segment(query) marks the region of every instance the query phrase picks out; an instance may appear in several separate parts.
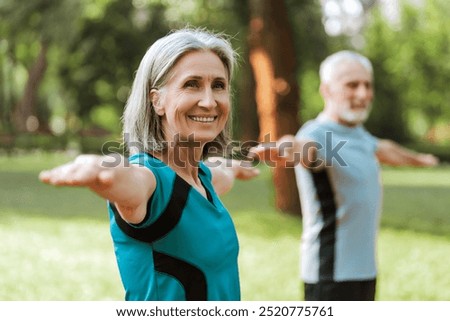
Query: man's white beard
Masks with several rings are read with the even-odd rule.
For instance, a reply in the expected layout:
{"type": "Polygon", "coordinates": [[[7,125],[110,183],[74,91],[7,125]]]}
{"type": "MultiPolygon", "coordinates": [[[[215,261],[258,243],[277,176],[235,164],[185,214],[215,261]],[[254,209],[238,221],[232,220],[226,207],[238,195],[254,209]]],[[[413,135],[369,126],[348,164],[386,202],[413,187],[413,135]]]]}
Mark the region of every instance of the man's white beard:
{"type": "Polygon", "coordinates": [[[365,122],[369,116],[371,109],[371,105],[369,105],[365,108],[364,109],[352,110],[350,106],[350,104],[345,104],[345,106],[341,106],[339,114],[340,119],[350,124],[357,125],[365,122]]]}

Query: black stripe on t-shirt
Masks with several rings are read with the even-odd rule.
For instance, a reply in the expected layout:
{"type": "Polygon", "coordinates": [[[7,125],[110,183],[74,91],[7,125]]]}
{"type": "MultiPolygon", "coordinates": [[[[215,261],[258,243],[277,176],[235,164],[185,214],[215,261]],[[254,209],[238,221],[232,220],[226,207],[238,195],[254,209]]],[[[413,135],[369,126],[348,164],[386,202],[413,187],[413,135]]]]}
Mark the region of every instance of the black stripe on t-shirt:
{"type": "Polygon", "coordinates": [[[162,238],[174,228],[179,221],[186,203],[191,186],[176,174],[171,197],[165,210],[156,221],[147,227],[141,228],[134,227],[129,224],[122,218],[114,204],[110,203],[110,206],[114,213],[115,219],[118,225],[123,232],[129,236],[140,241],[150,243],[162,238]]]}
{"type": "Polygon", "coordinates": [[[317,172],[311,171],[314,183],[319,200],[323,219],[323,226],[319,235],[320,242],[319,257],[319,281],[332,281],[334,276],[335,251],[336,233],[336,205],[333,191],[327,169],[325,169],[317,172]]]}
{"type": "Polygon", "coordinates": [[[186,262],[157,251],[153,251],[154,262],[156,271],[170,275],[178,280],[184,288],[187,301],[207,301],[207,285],[204,273],[196,267],[186,262]]]}

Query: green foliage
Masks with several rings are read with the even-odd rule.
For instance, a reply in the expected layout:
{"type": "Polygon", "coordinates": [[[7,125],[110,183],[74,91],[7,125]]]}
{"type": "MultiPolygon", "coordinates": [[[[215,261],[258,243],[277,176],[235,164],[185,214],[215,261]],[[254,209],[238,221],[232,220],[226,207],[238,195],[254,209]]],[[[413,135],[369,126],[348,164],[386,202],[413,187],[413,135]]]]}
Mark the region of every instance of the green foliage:
{"type": "Polygon", "coordinates": [[[120,124],[120,116],[117,110],[114,106],[110,105],[101,105],[96,107],[90,111],[90,117],[93,122],[97,124],[103,128],[113,132],[117,131],[118,124],[120,124]]]}
{"type": "Polygon", "coordinates": [[[415,134],[413,138],[424,137],[429,130],[440,123],[450,123],[450,115],[448,104],[450,94],[447,87],[450,82],[450,27],[447,21],[447,13],[450,9],[450,3],[445,0],[426,1],[422,5],[414,6],[403,1],[401,19],[397,24],[387,22],[380,12],[373,12],[372,20],[365,34],[367,44],[365,51],[374,64],[375,74],[376,99],[373,114],[368,125],[372,132],[382,137],[394,138],[399,141],[407,141],[410,133],[415,134]]]}
{"type": "Polygon", "coordinates": [[[26,1],[3,0],[0,4],[0,15],[2,19],[1,37],[9,41],[17,59],[24,62],[28,62],[32,61],[39,51],[38,43],[42,42],[49,43],[51,42],[60,45],[67,43],[77,30],[75,26],[76,18],[79,13],[79,5],[77,1],[65,0],[54,2],[44,0],[26,1]]]}
{"type": "Polygon", "coordinates": [[[291,20],[291,23],[294,34],[294,39],[298,64],[297,77],[299,83],[300,93],[300,101],[299,112],[300,122],[303,123],[315,117],[323,108],[323,101],[319,93],[319,79],[318,72],[320,63],[331,51],[332,45],[329,38],[325,32],[322,23],[322,15],[320,3],[317,1],[308,1],[288,0],[286,2],[291,20]]]}
{"type": "MultiPolygon", "coordinates": [[[[4,50],[0,50],[0,68],[2,72],[0,79],[1,90],[0,95],[2,106],[0,113],[3,125],[0,127],[0,131],[10,133],[14,131],[10,123],[12,114],[23,93],[25,85],[29,76],[28,72],[35,62],[43,47],[49,46],[51,51],[63,54],[65,49],[70,43],[78,31],[77,25],[80,7],[78,2],[69,0],[55,1],[38,0],[34,1],[17,1],[5,0],[0,3],[0,41],[4,50]]],[[[37,115],[45,125],[53,107],[48,104],[48,96],[53,95],[61,95],[57,86],[48,91],[38,87],[36,91],[38,95],[38,110],[37,115]]],[[[43,79],[44,87],[49,83],[55,83],[55,70],[59,66],[60,58],[49,61],[46,59],[45,65],[49,66],[50,75],[43,79]]]]}
{"type": "MultiPolygon", "coordinates": [[[[240,65],[246,67],[247,35],[249,23],[248,1],[229,0],[140,0],[128,1],[112,0],[52,1],[42,0],[26,1],[2,0],[0,7],[0,132],[12,132],[10,117],[15,105],[21,98],[29,70],[44,44],[48,45],[48,68],[39,90],[38,117],[43,125],[64,122],[60,135],[77,133],[84,128],[99,127],[115,134],[120,133],[120,124],[114,122],[122,112],[138,64],[149,45],[172,29],[187,26],[200,26],[231,35],[233,44],[241,55],[240,65]]],[[[450,135],[430,136],[430,129],[448,126],[450,117],[448,84],[450,80],[450,29],[446,15],[450,10],[450,2],[445,0],[433,0],[416,7],[403,0],[401,22],[391,24],[376,10],[368,11],[369,23],[364,33],[366,45],[364,51],[374,63],[376,96],[373,112],[368,123],[369,130],[378,136],[390,138],[403,142],[427,137],[440,144],[450,140],[450,135]]],[[[330,38],[325,33],[322,23],[322,9],[319,1],[285,0],[294,34],[295,45],[298,59],[297,76],[300,86],[300,119],[302,123],[316,116],[322,108],[322,100],[318,92],[318,70],[320,62],[331,52],[351,47],[349,40],[343,37],[330,38]]],[[[248,91],[240,92],[239,87],[245,68],[238,68],[234,86],[236,92],[234,105],[238,105],[240,95],[246,95],[248,91]]]]}
{"type": "MultiPolygon", "coordinates": [[[[74,105],[78,115],[86,121],[104,127],[105,124],[98,123],[98,119],[89,118],[91,110],[105,106],[113,106],[117,114],[121,114],[134,74],[139,62],[149,45],[163,34],[167,29],[163,20],[159,19],[162,10],[160,6],[136,8],[131,1],[108,1],[97,14],[90,14],[83,22],[81,31],[71,46],[67,63],[61,70],[61,75],[65,85],[71,96],[75,98],[74,105]]],[[[120,127],[116,123],[115,131],[120,132],[120,127]]],[[[112,130],[111,126],[107,125],[108,129],[112,130]]]]}
{"type": "Polygon", "coordinates": [[[304,71],[301,75],[299,81],[301,90],[302,104],[300,108],[300,118],[303,123],[316,117],[323,109],[323,100],[319,92],[320,81],[318,71],[316,70],[310,69],[304,71]]]}

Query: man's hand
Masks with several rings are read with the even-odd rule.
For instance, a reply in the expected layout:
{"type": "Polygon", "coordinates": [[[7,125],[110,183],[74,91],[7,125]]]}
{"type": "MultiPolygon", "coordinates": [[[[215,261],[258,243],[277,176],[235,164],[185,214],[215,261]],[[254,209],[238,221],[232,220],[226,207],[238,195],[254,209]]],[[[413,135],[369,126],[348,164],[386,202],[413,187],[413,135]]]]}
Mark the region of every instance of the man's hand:
{"type": "Polygon", "coordinates": [[[222,195],[226,193],[231,189],[234,184],[235,179],[245,180],[249,180],[259,175],[260,173],[259,169],[255,168],[251,162],[247,161],[237,160],[231,159],[227,159],[220,157],[211,157],[206,160],[205,163],[210,169],[212,173],[212,183],[215,189],[217,194],[222,195]]]}
{"type": "Polygon", "coordinates": [[[298,140],[292,135],[286,135],[274,142],[266,142],[250,149],[248,157],[261,160],[270,166],[283,167],[292,167],[299,164],[305,167],[310,167],[315,161],[317,149],[315,143],[309,140],[298,140]]]}
{"type": "Polygon", "coordinates": [[[235,178],[241,180],[249,180],[259,175],[260,173],[259,169],[253,166],[252,162],[249,161],[235,160],[234,159],[230,161],[232,162],[231,166],[232,171],[233,170],[235,178]]]}

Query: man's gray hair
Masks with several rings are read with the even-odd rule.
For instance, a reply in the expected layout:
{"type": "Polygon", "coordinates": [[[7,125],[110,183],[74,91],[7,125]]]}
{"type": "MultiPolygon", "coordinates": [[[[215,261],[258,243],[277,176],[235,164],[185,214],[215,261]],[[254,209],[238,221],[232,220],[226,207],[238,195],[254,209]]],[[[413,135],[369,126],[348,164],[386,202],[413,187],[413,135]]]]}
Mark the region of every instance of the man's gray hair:
{"type": "Polygon", "coordinates": [[[321,64],[319,73],[320,77],[320,81],[323,83],[327,83],[332,79],[333,74],[336,70],[336,67],[344,62],[357,62],[361,64],[372,76],[373,74],[373,68],[370,60],[366,57],[358,53],[351,51],[347,50],[343,50],[335,53],[327,57],[321,64]]]}
{"type": "MultiPolygon", "coordinates": [[[[190,52],[208,50],[216,54],[224,64],[230,83],[236,61],[236,54],[225,35],[210,32],[203,29],[194,29],[186,28],[171,32],[151,45],[142,59],[137,71],[130,94],[128,98],[122,118],[123,124],[123,137],[128,151],[132,154],[141,152],[160,151],[164,150],[166,146],[161,124],[160,116],[156,114],[150,96],[151,89],[161,89],[167,82],[172,69],[182,56],[190,52]]],[[[229,142],[231,118],[229,119],[225,128],[211,144],[216,148],[223,147],[229,142]]],[[[208,146],[204,147],[204,152],[208,151],[208,146]]]]}

